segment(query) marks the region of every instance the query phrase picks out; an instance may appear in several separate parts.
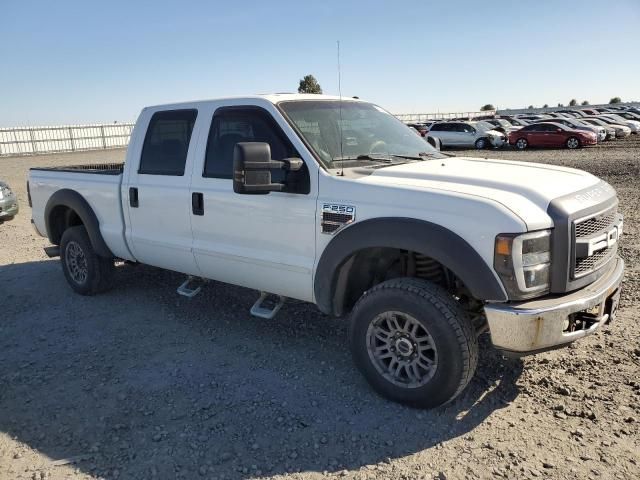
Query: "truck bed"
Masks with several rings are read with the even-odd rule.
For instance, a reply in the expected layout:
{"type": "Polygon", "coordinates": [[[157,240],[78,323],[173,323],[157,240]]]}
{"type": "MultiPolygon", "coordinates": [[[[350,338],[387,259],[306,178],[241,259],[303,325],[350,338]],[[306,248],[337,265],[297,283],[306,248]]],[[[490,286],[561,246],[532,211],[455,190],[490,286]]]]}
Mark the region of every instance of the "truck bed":
{"type": "Polygon", "coordinates": [[[71,165],[67,166],[49,167],[34,167],[30,170],[54,171],[61,172],[87,173],[106,175],[119,175],[123,173],[124,163],[103,163],[101,164],[71,165]]]}

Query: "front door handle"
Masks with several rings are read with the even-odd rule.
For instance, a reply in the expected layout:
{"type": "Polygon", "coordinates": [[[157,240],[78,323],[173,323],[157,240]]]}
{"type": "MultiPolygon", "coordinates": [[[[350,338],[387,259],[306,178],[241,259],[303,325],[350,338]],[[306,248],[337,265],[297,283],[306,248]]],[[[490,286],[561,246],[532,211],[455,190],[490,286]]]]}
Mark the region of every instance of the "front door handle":
{"type": "Polygon", "coordinates": [[[192,192],[192,211],[194,215],[204,216],[204,207],[203,194],[199,192],[192,192]]]}
{"type": "Polygon", "coordinates": [[[129,202],[131,207],[135,208],[139,207],[138,190],[138,188],[134,187],[130,187],[129,190],[129,202]]]}

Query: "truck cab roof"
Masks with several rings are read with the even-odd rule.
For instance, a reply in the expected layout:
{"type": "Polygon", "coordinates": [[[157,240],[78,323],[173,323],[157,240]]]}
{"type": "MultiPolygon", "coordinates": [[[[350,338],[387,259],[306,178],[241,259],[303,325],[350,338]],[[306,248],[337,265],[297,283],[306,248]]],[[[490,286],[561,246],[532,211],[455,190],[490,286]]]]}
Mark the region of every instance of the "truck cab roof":
{"type": "Polygon", "coordinates": [[[162,104],[145,107],[143,110],[152,109],[152,110],[191,107],[226,101],[237,103],[243,102],[250,103],[254,103],[257,101],[265,101],[275,105],[281,102],[288,101],[303,101],[307,100],[314,101],[334,101],[341,100],[345,102],[364,102],[363,100],[350,97],[319,94],[278,93],[262,94],[246,96],[228,97],[223,97],[208,99],[174,103],[162,104]]]}

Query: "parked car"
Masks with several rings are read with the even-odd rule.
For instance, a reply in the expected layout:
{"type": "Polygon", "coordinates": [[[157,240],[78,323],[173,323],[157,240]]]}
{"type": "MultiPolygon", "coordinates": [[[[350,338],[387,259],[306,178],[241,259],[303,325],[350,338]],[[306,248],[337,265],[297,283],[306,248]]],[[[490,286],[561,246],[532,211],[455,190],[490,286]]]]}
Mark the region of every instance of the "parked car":
{"type": "Polygon", "coordinates": [[[488,119],[483,121],[492,126],[494,130],[507,134],[511,131],[518,129],[522,127],[512,125],[511,123],[504,119],[500,118],[496,119],[488,119]]]}
{"type": "Polygon", "coordinates": [[[12,191],[7,183],[0,181],[0,224],[6,221],[12,220],[19,211],[18,201],[14,192],[12,191]]]}
{"type": "Polygon", "coordinates": [[[537,114],[535,115],[517,115],[516,118],[525,120],[529,122],[531,122],[539,120],[549,120],[552,118],[551,117],[541,114],[537,114]]]}
{"type": "Polygon", "coordinates": [[[390,399],[414,406],[433,407],[447,403],[460,394],[472,378],[480,355],[478,336],[487,330],[495,348],[513,355],[530,354],[565,345],[593,333],[615,318],[625,266],[617,251],[623,220],[614,188],[588,172],[547,165],[446,156],[433,149],[401,122],[379,107],[360,100],[318,95],[282,94],[232,98],[147,107],[142,111],[132,134],[124,164],[104,164],[30,169],[29,180],[33,227],[52,244],[44,252],[60,258],[63,273],[72,291],[89,296],[106,290],[114,281],[114,259],[147,264],[186,275],[177,292],[191,298],[200,291],[202,277],[261,291],[250,313],[269,320],[283,307],[287,297],[316,304],[323,313],[350,321],[349,345],[356,365],[375,390],[390,399]]]}
{"type": "Polygon", "coordinates": [[[591,131],[579,130],[573,129],[558,123],[536,123],[509,134],[509,143],[518,149],[523,150],[529,147],[565,147],[571,149],[575,149],[584,146],[597,144],[597,134],[591,131]]]}
{"type": "Polygon", "coordinates": [[[631,120],[640,121],[640,113],[636,113],[632,111],[620,111],[616,113],[616,115],[626,119],[631,120]]]}
{"type": "Polygon", "coordinates": [[[427,133],[429,129],[427,125],[423,123],[409,123],[408,126],[414,128],[422,137],[426,136],[427,133]]]}
{"type": "Polygon", "coordinates": [[[631,129],[625,125],[623,125],[608,118],[599,115],[597,116],[587,117],[583,120],[589,122],[589,123],[601,125],[603,126],[606,125],[614,129],[616,138],[625,138],[631,134],[631,129]]]}
{"type": "Polygon", "coordinates": [[[432,125],[426,137],[439,138],[442,147],[472,148],[483,149],[491,146],[497,148],[503,147],[506,144],[507,138],[505,134],[492,129],[492,125],[484,122],[455,122],[442,122],[432,125]]]}
{"type": "Polygon", "coordinates": [[[556,112],[567,114],[575,118],[578,118],[584,116],[584,115],[581,111],[577,110],[559,110],[556,112]]]}
{"type": "Polygon", "coordinates": [[[504,116],[500,118],[502,118],[507,121],[513,126],[518,127],[520,128],[530,124],[532,122],[531,121],[523,119],[524,118],[518,118],[510,116],[504,116]]]}
{"type": "MultiPolygon", "coordinates": [[[[605,140],[607,136],[606,130],[602,127],[599,127],[594,125],[586,124],[576,119],[572,118],[558,118],[554,119],[553,123],[561,124],[573,129],[590,131],[596,133],[598,142],[601,142],[605,140]]],[[[535,123],[542,123],[542,121],[534,122],[535,123]]]]}
{"type": "Polygon", "coordinates": [[[624,118],[616,114],[601,114],[598,118],[610,119],[622,125],[624,125],[630,128],[631,132],[636,134],[640,132],[640,121],[629,119],[624,118]]]}
{"type": "Polygon", "coordinates": [[[616,138],[616,129],[612,126],[604,122],[597,122],[590,118],[582,118],[580,121],[588,125],[592,125],[595,127],[600,127],[604,129],[606,134],[605,140],[611,140],[616,138]]]}

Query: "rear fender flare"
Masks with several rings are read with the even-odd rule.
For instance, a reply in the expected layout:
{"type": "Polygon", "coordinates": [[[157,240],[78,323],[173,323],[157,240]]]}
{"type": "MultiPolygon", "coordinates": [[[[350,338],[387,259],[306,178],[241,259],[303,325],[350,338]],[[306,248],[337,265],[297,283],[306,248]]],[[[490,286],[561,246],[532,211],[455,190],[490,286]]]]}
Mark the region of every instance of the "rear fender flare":
{"type": "Polygon", "coordinates": [[[112,257],[114,256],[107,245],[100,231],[99,222],[92,208],[83,196],[76,191],[69,189],[62,189],[55,192],[49,199],[45,208],[45,222],[48,239],[52,244],[59,245],[60,238],[56,238],[54,230],[50,224],[51,220],[51,214],[54,209],[61,206],[67,207],[74,211],[81,220],[86,229],[93,248],[98,255],[104,257],[112,257]]]}

